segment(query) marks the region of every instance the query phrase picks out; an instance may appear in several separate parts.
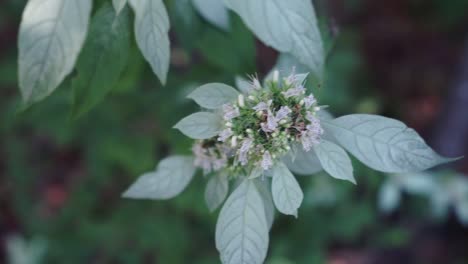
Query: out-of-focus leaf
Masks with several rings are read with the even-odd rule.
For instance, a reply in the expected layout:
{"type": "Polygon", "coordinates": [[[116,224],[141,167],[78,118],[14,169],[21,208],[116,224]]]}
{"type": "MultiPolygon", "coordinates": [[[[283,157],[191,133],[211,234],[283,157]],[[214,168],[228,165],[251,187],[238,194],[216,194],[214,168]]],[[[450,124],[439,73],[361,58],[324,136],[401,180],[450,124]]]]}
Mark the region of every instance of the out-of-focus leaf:
{"type": "Polygon", "coordinates": [[[179,130],[185,135],[191,138],[196,139],[205,139],[216,136],[222,128],[222,120],[221,116],[213,113],[207,112],[197,112],[186,117],[177,123],[174,127],[179,130]]]}
{"type": "Polygon", "coordinates": [[[207,20],[211,23],[220,28],[224,30],[229,30],[230,25],[229,24],[230,22],[228,9],[227,9],[222,0],[193,0],[194,6],[201,15],[207,20]]]}
{"type": "Polygon", "coordinates": [[[303,64],[307,66],[316,76],[321,76],[323,71],[324,55],[323,46],[313,6],[311,2],[307,0],[292,0],[288,1],[276,0],[259,0],[255,1],[247,0],[224,0],[228,7],[241,16],[246,25],[266,44],[273,47],[279,51],[292,54],[303,64]]]}
{"type": "Polygon", "coordinates": [[[19,84],[24,103],[28,105],[41,100],[54,91],[64,79],[72,70],[85,38],[87,32],[88,22],[92,5],[92,0],[50,0],[46,1],[40,0],[30,0],[26,5],[20,27],[18,44],[19,48],[19,84]]]}
{"type": "Polygon", "coordinates": [[[139,177],[135,183],[131,185],[129,189],[123,193],[123,197],[137,199],[152,199],[163,200],[173,198],[182,192],[190,182],[195,172],[195,168],[193,165],[193,158],[184,156],[171,156],[161,161],[155,171],[153,172],[146,173],[139,177]]]}
{"type": "Polygon", "coordinates": [[[170,27],[168,14],[162,0],[130,0],[129,2],[135,13],[135,34],[137,43],[144,57],[150,64],[154,72],[162,83],[165,84],[169,67],[170,57],[170,43],[168,33],[170,27]]]}
{"type": "Polygon", "coordinates": [[[122,11],[125,6],[127,2],[127,0],[112,0],[112,1],[116,14],[119,15],[121,11],[122,11]]]}
{"type": "Polygon", "coordinates": [[[76,117],[88,111],[103,99],[108,92],[117,84],[121,74],[125,67],[128,60],[128,52],[130,44],[130,39],[128,9],[123,10],[121,14],[117,16],[111,5],[106,3],[97,12],[92,21],[87,39],[77,62],[77,68],[78,74],[72,83],[74,95],[73,113],[76,117]]]}

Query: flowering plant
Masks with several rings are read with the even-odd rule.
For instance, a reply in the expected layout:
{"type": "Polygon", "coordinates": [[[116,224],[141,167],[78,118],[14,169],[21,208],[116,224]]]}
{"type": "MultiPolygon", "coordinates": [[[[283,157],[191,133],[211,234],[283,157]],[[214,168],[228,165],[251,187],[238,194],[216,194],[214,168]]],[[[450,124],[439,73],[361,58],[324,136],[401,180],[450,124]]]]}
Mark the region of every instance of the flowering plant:
{"type": "Polygon", "coordinates": [[[416,132],[397,120],[374,115],[350,115],[333,119],[307,90],[304,85],[307,74],[292,74],[282,78],[276,70],[263,85],[254,77],[241,93],[232,87],[219,83],[206,84],[196,89],[188,96],[206,110],[188,116],[174,126],[185,135],[196,140],[192,148],[193,156],[173,156],[162,160],[156,170],[143,175],[124,193],[124,197],[133,198],[166,199],[174,197],[186,187],[199,167],[209,178],[205,193],[206,202],[211,211],[217,209],[228,196],[230,181],[233,190],[222,207],[216,228],[216,247],[220,252],[223,263],[262,263],[267,255],[269,231],[273,222],[275,208],[283,214],[296,216],[303,199],[303,193],[292,172],[299,174],[312,174],[323,170],[333,177],[355,183],[352,163],[345,149],[370,168],[389,173],[399,173],[420,171],[453,160],[440,156],[432,150],[416,132]]]}

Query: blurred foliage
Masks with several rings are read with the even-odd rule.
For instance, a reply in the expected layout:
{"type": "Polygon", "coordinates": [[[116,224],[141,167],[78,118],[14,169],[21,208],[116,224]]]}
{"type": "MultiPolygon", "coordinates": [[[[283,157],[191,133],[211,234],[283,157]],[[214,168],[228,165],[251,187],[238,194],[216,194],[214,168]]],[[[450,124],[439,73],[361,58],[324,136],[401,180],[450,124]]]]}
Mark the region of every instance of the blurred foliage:
{"type": "MultiPolygon", "coordinates": [[[[2,238],[12,233],[20,233],[27,238],[38,236],[48,239],[45,263],[218,263],[218,254],[214,245],[215,213],[211,215],[205,205],[203,195],[204,178],[199,174],[182,195],[165,202],[125,200],[119,196],[141,173],[153,169],[158,160],[172,153],[189,153],[191,141],[171,128],[177,121],[197,107],[184,97],[197,85],[206,82],[224,82],[234,85],[235,76],[255,73],[261,54],[275,54],[258,44],[240,20],[232,15],[231,32],[224,32],[206,22],[196,13],[188,0],[166,0],[172,23],[172,63],[167,85],[162,87],[140,55],[133,40],[127,67],[118,83],[104,101],[76,121],[71,116],[72,93],[70,78],[49,98],[25,111],[18,111],[20,97],[16,82],[16,31],[25,1],[5,0],[0,3],[0,143],[0,234],[2,238]]],[[[421,208],[428,207],[424,201],[413,199],[391,215],[379,214],[377,208],[377,192],[385,176],[367,169],[355,160],[357,186],[333,179],[324,174],[298,178],[306,193],[304,206],[299,210],[299,219],[278,215],[272,230],[268,264],[321,263],[334,258],[335,254],[348,249],[371,255],[377,250],[392,250],[405,249],[408,255],[421,234],[428,229],[446,228],[449,235],[466,232],[450,215],[446,226],[430,222],[421,208]]],[[[345,25],[335,40],[335,44],[329,57],[326,82],[322,87],[311,87],[321,103],[330,106],[329,110],[337,115],[352,112],[399,112],[399,106],[382,97],[375,88],[363,55],[362,33],[357,25],[345,25]]],[[[427,15],[447,27],[463,24],[467,1],[434,1],[430,5],[437,6],[427,15]]],[[[454,245],[441,263],[467,263],[467,253],[454,245]]],[[[383,257],[378,263],[427,263],[427,256],[414,255],[415,261],[383,257]]],[[[365,9],[365,0],[348,2],[350,13],[365,9]]],[[[95,10],[103,1],[95,1],[95,10]]],[[[465,236],[461,243],[468,243],[465,236]]],[[[268,58],[271,65],[275,59],[268,58]]]]}

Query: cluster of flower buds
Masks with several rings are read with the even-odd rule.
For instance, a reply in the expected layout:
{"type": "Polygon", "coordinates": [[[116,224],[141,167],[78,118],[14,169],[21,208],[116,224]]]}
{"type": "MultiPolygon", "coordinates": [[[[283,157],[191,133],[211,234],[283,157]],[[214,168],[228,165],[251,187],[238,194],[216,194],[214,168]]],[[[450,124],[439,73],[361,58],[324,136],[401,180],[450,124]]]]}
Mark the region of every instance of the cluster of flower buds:
{"type": "MultiPolygon", "coordinates": [[[[291,148],[291,144],[295,142],[300,143],[305,151],[310,151],[315,145],[320,143],[320,136],[324,133],[316,113],[321,109],[317,106],[317,102],[312,94],[307,94],[304,85],[305,75],[297,75],[293,73],[287,77],[279,79],[278,72],[274,72],[272,80],[267,81],[263,87],[255,77],[250,84],[251,88],[247,94],[240,94],[235,102],[223,105],[222,112],[224,122],[224,127],[215,140],[231,150],[226,153],[229,162],[223,166],[238,166],[254,168],[260,167],[264,170],[268,170],[275,164],[275,160],[285,155],[291,148]]],[[[210,149],[200,149],[201,145],[195,145],[194,152],[197,158],[197,164],[204,169],[209,167],[212,171],[221,166],[213,166],[214,162],[220,162],[219,157],[203,157],[201,153],[210,153],[210,149]]]]}

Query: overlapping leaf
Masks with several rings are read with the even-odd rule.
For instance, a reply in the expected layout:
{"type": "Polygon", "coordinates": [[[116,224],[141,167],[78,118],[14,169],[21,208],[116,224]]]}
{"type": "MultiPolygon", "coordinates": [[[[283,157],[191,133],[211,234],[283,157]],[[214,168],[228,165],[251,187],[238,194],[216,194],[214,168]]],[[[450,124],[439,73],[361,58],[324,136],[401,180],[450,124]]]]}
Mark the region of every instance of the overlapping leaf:
{"type": "Polygon", "coordinates": [[[42,0],[30,0],[26,5],[20,27],[18,44],[19,48],[19,85],[25,104],[30,104],[41,100],[53,92],[64,79],[72,70],[86,36],[87,30],[92,4],[92,0],[50,0],[46,1],[42,0]]]}

